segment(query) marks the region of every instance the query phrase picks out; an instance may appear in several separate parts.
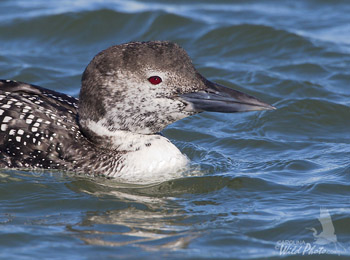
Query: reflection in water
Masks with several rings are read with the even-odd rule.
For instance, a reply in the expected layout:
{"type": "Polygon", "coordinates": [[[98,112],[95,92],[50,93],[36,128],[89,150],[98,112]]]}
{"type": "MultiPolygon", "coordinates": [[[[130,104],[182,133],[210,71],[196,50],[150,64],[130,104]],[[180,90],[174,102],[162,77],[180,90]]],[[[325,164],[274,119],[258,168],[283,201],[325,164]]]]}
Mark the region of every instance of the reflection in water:
{"type": "Polygon", "coordinates": [[[102,212],[97,211],[91,212],[87,212],[85,217],[79,224],[68,226],[68,230],[76,233],[79,238],[86,243],[92,245],[99,245],[116,247],[128,245],[138,246],[146,250],[157,250],[162,248],[173,250],[184,248],[194,239],[200,236],[202,231],[195,231],[191,219],[191,214],[185,210],[176,196],[182,195],[190,193],[197,194],[206,193],[229,186],[233,186],[240,187],[240,180],[235,180],[218,177],[197,177],[192,178],[180,179],[153,185],[134,185],[115,183],[104,179],[99,182],[82,179],[68,184],[69,188],[77,192],[82,192],[87,193],[104,201],[109,199],[111,207],[118,208],[102,212]]]}
{"type": "Polygon", "coordinates": [[[191,231],[189,231],[190,225],[184,226],[175,225],[176,221],[181,221],[185,216],[179,212],[155,211],[147,211],[132,207],[120,210],[114,210],[101,214],[91,215],[89,214],[79,226],[71,227],[71,231],[77,232],[79,238],[86,243],[96,245],[121,246],[132,244],[151,249],[151,247],[141,243],[159,240],[155,248],[169,248],[173,249],[180,248],[184,248],[196,235],[191,231]]]}

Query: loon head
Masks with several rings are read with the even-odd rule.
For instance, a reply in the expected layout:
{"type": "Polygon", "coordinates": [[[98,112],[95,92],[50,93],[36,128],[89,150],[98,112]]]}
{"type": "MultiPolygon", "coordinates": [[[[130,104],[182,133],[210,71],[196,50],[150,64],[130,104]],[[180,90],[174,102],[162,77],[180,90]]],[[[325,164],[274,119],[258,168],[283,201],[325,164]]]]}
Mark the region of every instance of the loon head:
{"type": "Polygon", "coordinates": [[[155,41],[156,42],[135,42],[113,46],[97,54],[89,64],[82,75],[82,86],[79,101],[79,122],[84,132],[102,133],[95,128],[103,129],[110,134],[120,131],[126,131],[139,134],[153,134],[159,132],[169,124],[186,117],[204,111],[229,112],[237,112],[259,110],[274,109],[273,107],[253,97],[238,91],[221,86],[206,79],[195,69],[187,53],[175,43],[155,41]]]}

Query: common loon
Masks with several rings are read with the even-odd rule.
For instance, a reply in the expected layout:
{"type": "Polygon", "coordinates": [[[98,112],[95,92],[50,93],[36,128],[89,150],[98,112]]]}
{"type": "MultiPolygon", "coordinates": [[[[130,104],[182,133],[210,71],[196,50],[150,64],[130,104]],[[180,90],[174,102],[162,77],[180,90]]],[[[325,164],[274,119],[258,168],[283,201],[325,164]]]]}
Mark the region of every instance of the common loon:
{"type": "Polygon", "coordinates": [[[275,109],[273,107],[241,92],[221,86],[206,79],[197,72],[185,50],[174,43],[163,41],[134,42],[113,46],[97,54],[86,68],[82,76],[82,83],[79,99],[34,85],[8,80],[0,80],[0,168],[55,169],[98,176],[114,177],[126,182],[150,182],[155,179],[169,179],[188,166],[189,160],[166,138],[158,133],[167,126],[176,121],[203,111],[234,112],[275,109]]]}

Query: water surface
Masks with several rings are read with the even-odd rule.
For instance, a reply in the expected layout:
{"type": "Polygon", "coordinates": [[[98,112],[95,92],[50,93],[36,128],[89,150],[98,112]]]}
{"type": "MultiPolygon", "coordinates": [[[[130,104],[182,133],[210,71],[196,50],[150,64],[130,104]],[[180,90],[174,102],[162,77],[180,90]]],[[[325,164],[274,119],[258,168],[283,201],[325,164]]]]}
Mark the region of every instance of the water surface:
{"type": "Polygon", "coordinates": [[[0,78],[28,82],[76,96],[79,92],[81,73],[94,55],[103,49],[115,44],[138,40],[169,40],[179,43],[187,50],[199,71],[209,79],[255,96],[276,106],[278,110],[237,114],[204,113],[185,119],[167,127],[163,133],[184,152],[201,171],[200,175],[149,185],[131,185],[58,173],[5,170],[0,171],[0,259],[24,259],[41,258],[59,259],[120,258],[147,259],[173,258],[190,259],[335,259],[350,258],[350,4],[346,1],[315,0],[309,1],[211,1],[207,0],[193,1],[46,1],[2,0],[0,6],[0,78]],[[321,212],[328,212],[337,242],[319,246],[317,237],[324,229],[319,218],[321,212]]]}

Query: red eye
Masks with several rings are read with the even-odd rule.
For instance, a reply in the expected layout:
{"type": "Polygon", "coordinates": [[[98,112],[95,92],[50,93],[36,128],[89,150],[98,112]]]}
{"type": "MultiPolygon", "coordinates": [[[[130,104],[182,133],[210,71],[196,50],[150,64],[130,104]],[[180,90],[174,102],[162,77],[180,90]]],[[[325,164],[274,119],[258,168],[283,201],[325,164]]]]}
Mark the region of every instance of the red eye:
{"type": "Polygon", "coordinates": [[[150,76],[152,77],[148,78],[148,80],[151,84],[156,85],[162,82],[162,79],[158,76],[150,76]]]}

